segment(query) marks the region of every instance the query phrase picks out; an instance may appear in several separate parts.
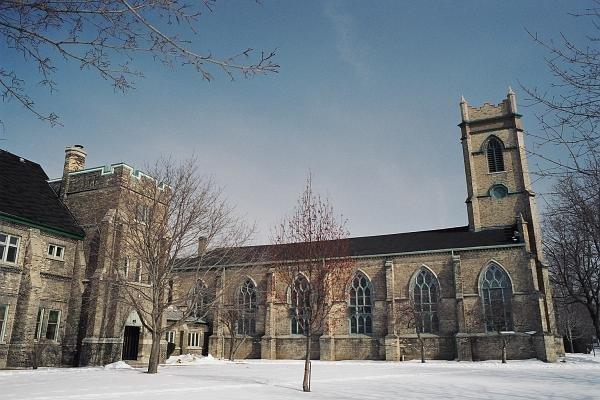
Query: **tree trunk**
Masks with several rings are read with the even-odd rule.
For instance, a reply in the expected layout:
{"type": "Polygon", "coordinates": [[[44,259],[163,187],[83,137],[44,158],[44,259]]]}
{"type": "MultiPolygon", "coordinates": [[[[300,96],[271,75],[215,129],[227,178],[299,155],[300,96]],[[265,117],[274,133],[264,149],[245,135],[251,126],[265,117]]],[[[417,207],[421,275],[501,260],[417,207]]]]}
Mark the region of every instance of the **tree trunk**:
{"type": "Polygon", "coordinates": [[[507,349],[506,340],[504,339],[502,339],[502,363],[507,363],[507,349]]]}
{"type": "Polygon", "coordinates": [[[569,344],[569,347],[570,353],[574,353],[573,340],[571,327],[568,327],[567,330],[567,340],[569,344]]]}
{"type": "Polygon", "coordinates": [[[587,309],[595,331],[596,338],[600,339],[600,307],[596,306],[596,304],[591,304],[593,303],[589,302],[585,304],[585,305],[587,309]]]}
{"type": "Polygon", "coordinates": [[[160,344],[161,336],[155,331],[152,332],[152,337],[151,352],[150,352],[148,368],[147,372],[150,374],[154,374],[158,372],[158,367],[160,356],[160,344]]]}
{"type": "Polygon", "coordinates": [[[311,337],[308,331],[307,333],[306,352],[305,359],[305,363],[303,383],[303,392],[310,392],[311,365],[311,359],[310,361],[311,351],[311,337]]]}
{"type": "Polygon", "coordinates": [[[574,349],[573,340],[570,336],[568,339],[569,347],[569,351],[570,353],[574,353],[574,349]]]}
{"type": "Polygon", "coordinates": [[[593,322],[596,336],[597,339],[600,339],[600,318],[597,314],[596,317],[593,322]]]}
{"type": "Polygon", "coordinates": [[[230,335],[229,357],[229,361],[234,361],[234,360],[235,350],[234,352],[236,337],[235,339],[235,335],[230,335]]]}
{"type": "Polygon", "coordinates": [[[421,363],[425,363],[426,362],[425,357],[424,340],[419,336],[420,347],[421,359],[421,363]]]}

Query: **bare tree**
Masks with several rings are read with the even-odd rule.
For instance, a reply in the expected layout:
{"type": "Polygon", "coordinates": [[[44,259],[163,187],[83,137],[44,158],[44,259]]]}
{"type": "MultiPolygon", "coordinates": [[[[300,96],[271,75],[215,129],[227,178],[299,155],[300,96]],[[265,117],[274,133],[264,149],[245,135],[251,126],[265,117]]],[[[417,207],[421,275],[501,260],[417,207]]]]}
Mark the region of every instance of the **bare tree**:
{"type": "MultiPolygon", "coordinates": [[[[486,324],[489,330],[495,332],[498,336],[500,347],[501,363],[507,363],[507,350],[511,335],[515,333],[511,330],[512,326],[508,326],[509,321],[505,318],[504,313],[505,311],[502,302],[492,302],[488,305],[485,306],[491,308],[487,313],[486,320],[486,324]]],[[[510,321],[511,324],[515,322],[510,321]]]]}
{"type": "MultiPolygon", "coordinates": [[[[188,65],[200,74],[203,79],[212,80],[212,70],[221,70],[232,79],[237,75],[250,76],[278,71],[279,66],[273,62],[274,52],[261,52],[258,57],[252,57],[253,49],[248,48],[232,56],[218,57],[208,50],[199,51],[191,47],[193,43],[189,37],[197,34],[197,21],[204,11],[211,12],[217,0],[190,1],[186,0],[67,0],[15,1],[5,0],[0,3],[0,34],[9,48],[37,69],[40,77],[39,84],[54,92],[57,84],[53,79],[57,58],[79,64],[82,69],[90,69],[112,84],[117,91],[125,91],[134,87],[133,78],[144,76],[141,71],[132,66],[133,59],[146,53],[158,61],[169,66],[188,65]]],[[[22,72],[10,69],[0,64],[0,83],[4,100],[16,100],[39,118],[53,124],[59,124],[58,116],[54,113],[45,114],[36,107],[26,87],[22,72]]]]}
{"type": "MultiPolygon", "coordinates": [[[[248,228],[236,217],[233,209],[223,198],[222,191],[209,179],[202,178],[198,173],[196,162],[193,158],[177,165],[170,159],[162,159],[148,170],[148,176],[142,176],[122,202],[122,237],[126,254],[137,262],[134,279],[121,272],[117,281],[124,290],[126,300],[132,305],[137,312],[143,325],[153,337],[148,372],[156,373],[160,355],[160,341],[164,333],[172,329],[190,318],[200,320],[213,312],[220,303],[220,297],[226,288],[223,283],[217,284],[213,278],[222,268],[223,263],[230,260],[236,248],[246,242],[252,230],[248,228]],[[179,318],[167,324],[165,320],[165,310],[177,307],[180,312],[179,318]],[[190,290],[172,290],[174,280],[190,280],[190,290]],[[206,284],[211,278],[213,283],[206,284]]],[[[178,282],[177,287],[182,288],[187,285],[178,282]]]]}
{"type": "MultiPolygon", "coordinates": [[[[223,292],[223,296],[222,303],[219,307],[218,314],[219,321],[226,329],[229,336],[228,347],[229,347],[227,355],[230,361],[234,361],[236,353],[239,349],[248,339],[252,340],[254,335],[256,335],[256,324],[258,307],[259,289],[256,284],[249,276],[259,271],[251,267],[237,267],[227,269],[226,275],[221,278],[224,279],[227,290],[223,292]]],[[[244,249],[244,259],[245,263],[252,262],[262,261],[260,252],[256,251],[251,251],[252,247],[244,249]]]]}
{"type": "MultiPolygon", "coordinates": [[[[425,344],[422,335],[424,332],[426,322],[425,320],[430,318],[430,313],[424,310],[422,306],[415,301],[414,296],[411,295],[408,299],[401,304],[397,306],[396,310],[397,314],[397,319],[400,325],[412,330],[416,333],[420,351],[421,363],[426,363],[425,350],[425,344]]],[[[429,320],[427,323],[431,323],[429,320]]]]}
{"type": "Polygon", "coordinates": [[[600,121],[600,52],[598,46],[600,35],[600,0],[592,0],[588,8],[570,15],[576,19],[575,24],[588,22],[594,33],[585,37],[584,41],[572,40],[563,34],[556,40],[541,38],[537,33],[529,32],[534,41],[547,50],[546,65],[554,78],[549,89],[541,89],[521,84],[522,88],[528,93],[530,104],[540,107],[541,111],[537,115],[541,128],[539,133],[528,132],[528,135],[537,139],[538,148],[531,152],[542,160],[543,165],[538,172],[545,176],[562,177],[570,173],[586,174],[595,173],[595,169],[589,170],[590,166],[597,165],[600,160],[600,137],[598,129],[600,121]]]}
{"type": "Polygon", "coordinates": [[[230,361],[234,361],[238,349],[250,338],[255,335],[256,307],[256,291],[252,294],[249,294],[250,298],[250,303],[245,303],[241,296],[235,299],[229,304],[223,306],[220,313],[220,321],[226,328],[229,334],[229,346],[228,357],[230,361]]]}
{"type": "Polygon", "coordinates": [[[571,14],[577,23],[588,23],[593,32],[580,41],[561,35],[557,41],[540,38],[537,34],[531,33],[532,38],[548,51],[546,65],[554,77],[550,90],[524,87],[534,105],[542,107],[538,117],[542,128],[539,134],[528,134],[536,137],[541,147],[532,152],[546,163],[539,171],[541,175],[557,178],[553,192],[549,194],[545,225],[544,246],[549,261],[552,283],[560,298],[558,303],[569,309],[574,302],[586,308],[597,336],[600,334],[598,280],[600,274],[598,261],[600,234],[599,206],[600,180],[600,99],[600,50],[598,46],[600,35],[600,0],[592,0],[587,8],[571,14]]]}
{"type": "Polygon", "coordinates": [[[567,302],[578,303],[586,308],[595,331],[596,337],[600,337],[600,174],[588,175],[572,174],[558,183],[555,188],[555,201],[549,210],[545,222],[545,252],[550,264],[550,275],[553,285],[558,289],[557,293],[563,296],[567,302]]]}
{"type": "Polygon", "coordinates": [[[320,336],[334,317],[337,302],[344,301],[347,297],[346,289],[353,269],[349,256],[347,223],[341,216],[337,216],[329,202],[314,193],[312,187],[312,177],[309,175],[304,189],[292,214],[284,218],[275,229],[273,259],[277,261],[277,274],[287,285],[288,290],[281,294],[290,306],[290,315],[293,334],[303,334],[306,338],[303,389],[306,393],[310,391],[312,341],[320,336]]]}
{"type": "Polygon", "coordinates": [[[555,286],[553,292],[557,328],[559,334],[566,338],[569,348],[570,354],[575,352],[574,341],[577,339],[582,338],[582,322],[578,307],[580,304],[572,301],[567,293],[563,293],[563,289],[559,286],[555,286]]]}
{"type": "MultiPolygon", "coordinates": [[[[512,293],[502,293],[500,289],[494,289],[490,295],[491,301],[485,303],[485,311],[477,307],[471,307],[465,311],[465,318],[472,321],[480,321],[484,328],[484,332],[496,335],[497,340],[494,344],[498,346],[497,348],[499,357],[502,363],[507,363],[508,355],[508,347],[512,339],[516,338],[515,323],[512,318],[512,311],[510,307],[502,301],[502,296],[512,296],[512,293]]],[[[478,328],[471,327],[471,333],[477,332],[478,328]]],[[[473,351],[473,342],[471,342],[471,351],[473,351]]],[[[535,332],[525,332],[532,335],[535,332]]]]}
{"type": "Polygon", "coordinates": [[[247,340],[248,336],[255,332],[247,332],[243,330],[244,325],[240,324],[240,320],[243,320],[248,312],[244,307],[235,302],[223,307],[220,314],[220,322],[226,327],[229,334],[229,346],[228,357],[230,361],[234,361],[236,353],[240,346],[247,340]]]}

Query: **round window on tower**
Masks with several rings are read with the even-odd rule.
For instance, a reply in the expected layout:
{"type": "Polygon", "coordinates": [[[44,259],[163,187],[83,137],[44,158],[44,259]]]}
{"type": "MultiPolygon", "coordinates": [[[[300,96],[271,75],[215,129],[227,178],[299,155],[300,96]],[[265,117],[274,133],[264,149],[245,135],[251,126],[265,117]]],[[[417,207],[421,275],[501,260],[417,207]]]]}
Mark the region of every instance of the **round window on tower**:
{"type": "Polygon", "coordinates": [[[508,190],[506,186],[499,184],[500,185],[495,185],[490,188],[489,192],[491,197],[495,198],[496,199],[500,199],[506,197],[508,194],[508,190]]]}

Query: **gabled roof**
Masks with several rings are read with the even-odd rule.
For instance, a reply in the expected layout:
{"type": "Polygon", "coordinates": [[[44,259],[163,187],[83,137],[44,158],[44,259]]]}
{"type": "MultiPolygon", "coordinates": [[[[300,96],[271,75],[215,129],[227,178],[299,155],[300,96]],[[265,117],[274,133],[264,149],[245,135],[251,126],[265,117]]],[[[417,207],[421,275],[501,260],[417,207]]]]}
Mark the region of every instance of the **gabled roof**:
{"type": "Polygon", "coordinates": [[[61,235],[72,237],[80,239],[84,237],[84,232],[70,212],[47,182],[48,178],[40,165],[3,150],[0,150],[0,219],[35,227],[61,235]]]}
{"type": "MultiPolygon", "coordinates": [[[[522,244],[522,239],[513,237],[517,226],[476,231],[471,231],[467,226],[424,231],[349,238],[344,246],[350,257],[365,257],[437,251],[463,250],[484,247],[492,247],[522,244]]],[[[207,265],[219,265],[223,266],[241,264],[282,261],[282,255],[294,254],[295,243],[282,245],[269,245],[249,246],[223,250],[218,249],[208,253],[202,258],[201,263],[207,265]]],[[[196,256],[182,261],[180,269],[195,268],[200,260],[196,256]]],[[[322,247],[327,249],[327,245],[322,247]]]]}

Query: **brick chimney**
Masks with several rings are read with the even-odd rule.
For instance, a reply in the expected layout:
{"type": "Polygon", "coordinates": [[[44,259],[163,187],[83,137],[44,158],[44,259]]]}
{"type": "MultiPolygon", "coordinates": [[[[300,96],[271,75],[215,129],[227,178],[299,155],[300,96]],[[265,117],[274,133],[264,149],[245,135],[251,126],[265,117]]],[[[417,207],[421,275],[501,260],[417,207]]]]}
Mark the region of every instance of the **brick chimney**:
{"type": "Polygon", "coordinates": [[[197,253],[198,257],[199,257],[203,256],[206,250],[208,244],[208,240],[207,238],[202,236],[198,238],[198,248],[197,253]]]}
{"type": "Polygon", "coordinates": [[[76,144],[65,149],[65,159],[64,166],[63,175],[72,172],[83,170],[85,167],[85,158],[87,154],[83,146],[76,144]]]}
{"type": "Polygon", "coordinates": [[[83,170],[85,167],[85,159],[87,154],[84,148],[84,146],[76,144],[66,148],[65,151],[65,158],[61,186],[59,195],[63,201],[66,201],[66,197],[68,192],[69,180],[69,173],[83,170]]]}

